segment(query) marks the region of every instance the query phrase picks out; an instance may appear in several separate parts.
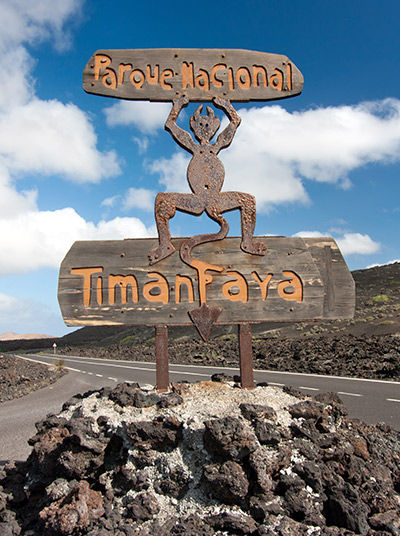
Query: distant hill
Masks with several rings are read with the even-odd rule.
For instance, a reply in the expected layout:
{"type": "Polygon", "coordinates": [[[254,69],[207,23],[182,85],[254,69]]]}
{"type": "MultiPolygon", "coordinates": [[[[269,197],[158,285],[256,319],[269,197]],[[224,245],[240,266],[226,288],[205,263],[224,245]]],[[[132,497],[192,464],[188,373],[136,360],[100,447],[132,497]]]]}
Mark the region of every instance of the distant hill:
{"type": "MultiPolygon", "coordinates": [[[[295,338],[307,335],[336,335],[340,333],[358,335],[371,335],[400,334],[400,262],[381,266],[351,272],[356,284],[356,311],[354,319],[349,321],[334,321],[289,323],[263,323],[251,326],[255,337],[260,335],[284,338],[295,338]]],[[[133,344],[154,341],[154,328],[150,327],[110,326],[93,327],[81,328],[58,339],[50,338],[31,340],[17,340],[1,341],[0,347],[4,351],[17,349],[40,348],[50,348],[54,339],[59,347],[66,346],[89,346],[106,347],[118,344],[133,344]]],[[[169,340],[183,340],[198,339],[197,330],[193,327],[174,327],[169,329],[169,340]]],[[[236,325],[214,327],[212,337],[217,338],[227,334],[236,333],[236,325]]]]}
{"type": "Polygon", "coordinates": [[[0,341],[14,340],[39,339],[45,339],[54,338],[53,336],[44,334],[20,334],[13,332],[7,331],[9,332],[4,332],[0,334],[0,341]]]}

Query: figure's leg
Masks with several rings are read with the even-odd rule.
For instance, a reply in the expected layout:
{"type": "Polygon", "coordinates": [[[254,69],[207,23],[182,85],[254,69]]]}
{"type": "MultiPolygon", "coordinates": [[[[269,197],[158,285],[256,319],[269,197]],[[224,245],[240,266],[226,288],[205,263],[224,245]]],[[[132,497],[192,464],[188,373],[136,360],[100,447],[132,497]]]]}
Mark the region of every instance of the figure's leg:
{"type": "Polygon", "coordinates": [[[256,205],[254,196],[246,193],[238,192],[220,192],[220,204],[221,212],[224,212],[239,208],[241,215],[241,226],[242,236],[241,249],[246,252],[252,254],[261,255],[261,256],[265,254],[266,246],[261,242],[255,242],[253,238],[256,220],[256,205]]]}
{"type": "Polygon", "coordinates": [[[194,194],[168,193],[160,193],[156,195],[155,206],[155,216],[159,239],[159,246],[149,253],[149,261],[151,265],[156,263],[172,254],[176,250],[172,244],[169,227],[169,221],[175,214],[176,210],[178,210],[192,214],[201,214],[204,209],[197,198],[194,194]]]}

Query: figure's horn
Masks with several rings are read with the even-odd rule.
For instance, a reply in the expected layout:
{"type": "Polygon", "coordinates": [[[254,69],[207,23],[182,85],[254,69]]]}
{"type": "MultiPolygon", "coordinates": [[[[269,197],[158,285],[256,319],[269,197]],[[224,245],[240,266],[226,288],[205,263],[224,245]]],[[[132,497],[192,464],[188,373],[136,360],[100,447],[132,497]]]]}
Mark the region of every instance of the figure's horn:
{"type": "Polygon", "coordinates": [[[203,105],[199,105],[195,112],[193,113],[195,114],[193,114],[196,119],[199,118],[201,113],[203,109],[203,105]]]}
{"type": "Polygon", "coordinates": [[[214,119],[215,116],[214,111],[213,109],[207,106],[206,111],[207,109],[207,113],[209,117],[209,118],[214,119]]]}

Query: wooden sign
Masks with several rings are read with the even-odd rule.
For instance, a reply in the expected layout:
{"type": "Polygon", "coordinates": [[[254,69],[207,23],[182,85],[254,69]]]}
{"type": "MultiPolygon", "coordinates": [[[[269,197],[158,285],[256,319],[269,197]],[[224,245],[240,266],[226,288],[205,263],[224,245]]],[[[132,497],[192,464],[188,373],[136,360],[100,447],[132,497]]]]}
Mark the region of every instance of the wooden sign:
{"type": "Polygon", "coordinates": [[[210,101],[215,97],[227,98],[231,101],[260,101],[280,99],[300,94],[303,86],[303,76],[293,62],[283,55],[253,51],[233,49],[218,50],[214,49],[130,49],[125,50],[99,50],[94,53],[85,67],[83,74],[83,88],[87,93],[111,97],[134,100],[170,101],[184,94],[192,101],[210,101]]]}
{"type": "Polygon", "coordinates": [[[240,250],[240,238],[232,237],[216,242],[210,242],[197,246],[194,252],[196,260],[191,267],[183,263],[178,252],[183,239],[173,239],[172,243],[177,251],[154,266],[149,266],[148,254],[158,243],[157,239],[131,239],[119,241],[76,241],[63,261],[60,269],[58,297],[65,323],[69,326],[94,325],[184,325],[192,323],[190,312],[202,303],[212,307],[219,306],[222,310],[216,324],[227,324],[244,322],[255,323],[266,321],[301,321],[321,319],[347,319],[353,317],[355,301],[354,281],[333,238],[300,238],[256,237],[268,247],[264,256],[249,255],[240,250]]]}

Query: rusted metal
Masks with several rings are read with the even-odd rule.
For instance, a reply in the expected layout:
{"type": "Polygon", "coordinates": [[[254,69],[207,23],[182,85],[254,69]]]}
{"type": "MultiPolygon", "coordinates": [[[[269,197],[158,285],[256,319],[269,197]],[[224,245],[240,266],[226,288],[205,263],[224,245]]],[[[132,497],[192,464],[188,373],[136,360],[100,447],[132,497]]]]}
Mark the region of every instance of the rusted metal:
{"type": "MultiPolygon", "coordinates": [[[[171,240],[169,221],[175,214],[177,210],[198,216],[205,211],[209,217],[218,223],[221,227],[218,233],[198,235],[183,242],[180,251],[181,259],[188,265],[198,269],[190,252],[195,246],[208,242],[225,239],[230,228],[222,213],[239,208],[241,215],[241,223],[242,239],[240,247],[245,253],[263,256],[266,248],[264,244],[253,240],[256,218],[256,206],[254,196],[240,192],[221,192],[225,175],[224,167],[217,155],[223,149],[230,145],[240,123],[240,118],[229,101],[218,96],[213,99],[214,104],[225,112],[231,122],[212,145],[211,140],[220,127],[220,121],[211,108],[207,106],[207,115],[201,115],[202,105],[198,107],[190,120],[190,127],[199,143],[195,142],[190,134],[177,125],[176,121],[182,108],[188,104],[189,100],[186,95],[174,100],[172,109],[166,122],[165,127],[179,144],[193,155],[187,170],[187,179],[193,194],[171,193],[158,193],[155,203],[155,216],[159,239],[159,245],[149,253],[149,264],[154,264],[171,255],[175,250],[171,240]]],[[[220,308],[210,308],[202,301],[200,295],[200,308],[189,311],[189,315],[204,340],[209,337],[213,325],[221,312],[220,308]]]]}
{"type": "Polygon", "coordinates": [[[168,327],[165,325],[159,325],[155,327],[155,343],[156,365],[156,387],[159,392],[164,392],[168,390],[169,386],[169,367],[168,344],[168,327]]]}
{"type": "Polygon", "coordinates": [[[203,303],[200,308],[190,310],[188,313],[193,323],[196,327],[203,340],[207,341],[211,333],[212,328],[214,324],[218,319],[222,311],[222,307],[216,306],[209,307],[206,303],[203,303]]]}
{"type": "Polygon", "coordinates": [[[253,361],[252,348],[252,337],[250,324],[246,323],[242,323],[238,325],[239,350],[240,364],[240,369],[241,387],[247,389],[254,389],[253,361]]]}
{"type": "MultiPolygon", "coordinates": [[[[149,261],[152,265],[171,255],[175,250],[171,242],[169,221],[175,214],[176,210],[199,216],[204,212],[221,226],[218,240],[224,238],[230,228],[221,214],[234,209],[240,209],[242,238],[241,249],[247,253],[261,256],[265,254],[265,244],[253,240],[256,218],[255,198],[250,194],[239,192],[221,192],[225,175],[224,167],[217,155],[223,149],[230,145],[240,123],[240,118],[228,99],[217,97],[213,99],[214,104],[225,112],[231,122],[218,137],[214,145],[210,141],[219,129],[220,122],[211,108],[207,106],[207,115],[200,115],[203,107],[200,105],[190,120],[190,127],[199,143],[196,143],[190,133],[181,128],[175,123],[181,110],[189,101],[186,95],[174,100],[172,109],[164,127],[182,147],[193,155],[187,170],[187,179],[193,194],[173,193],[158,193],[155,203],[155,216],[160,245],[149,253],[149,261]]],[[[192,246],[216,239],[214,234],[198,236],[192,246]]]]}

